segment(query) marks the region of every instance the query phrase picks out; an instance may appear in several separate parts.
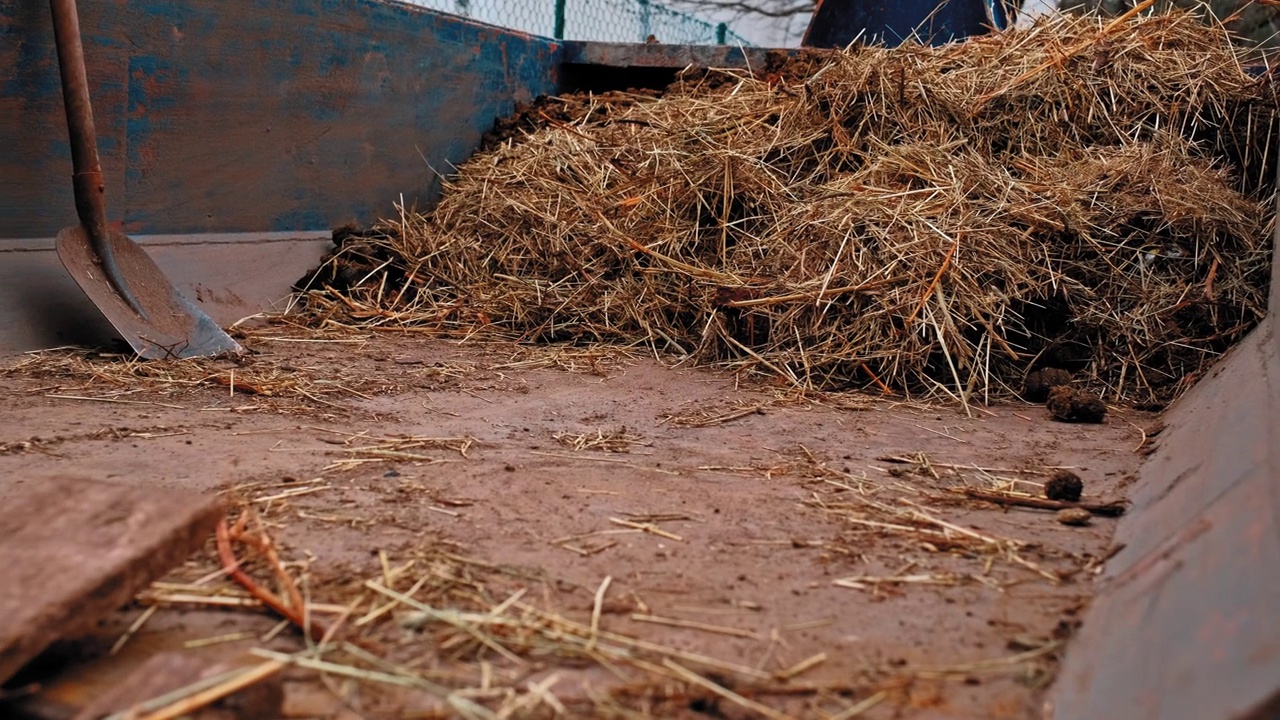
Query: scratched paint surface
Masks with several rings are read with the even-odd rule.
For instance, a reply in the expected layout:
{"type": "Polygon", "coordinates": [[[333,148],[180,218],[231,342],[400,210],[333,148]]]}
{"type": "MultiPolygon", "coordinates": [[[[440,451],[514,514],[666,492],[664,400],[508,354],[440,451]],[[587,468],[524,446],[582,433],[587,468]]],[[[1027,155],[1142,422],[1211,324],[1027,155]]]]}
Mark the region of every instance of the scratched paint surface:
{"type": "MultiPolygon", "coordinates": [[[[429,204],[438,188],[436,175],[468,156],[496,117],[510,112],[516,103],[556,89],[559,46],[552,41],[487,27],[402,4],[375,0],[86,0],[80,3],[81,24],[107,191],[109,217],[131,234],[317,230],[391,215],[402,192],[407,204],[429,204]]],[[[0,0],[0,238],[47,237],[75,221],[65,120],[49,10],[43,0],[0,0]]]]}

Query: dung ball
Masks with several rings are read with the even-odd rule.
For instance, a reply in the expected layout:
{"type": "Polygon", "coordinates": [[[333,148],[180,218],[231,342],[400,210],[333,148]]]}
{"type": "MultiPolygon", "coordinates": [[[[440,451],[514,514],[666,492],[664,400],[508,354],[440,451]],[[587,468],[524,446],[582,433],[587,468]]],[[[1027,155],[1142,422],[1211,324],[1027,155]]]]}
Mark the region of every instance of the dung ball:
{"type": "Polygon", "coordinates": [[[1078,423],[1102,423],[1106,413],[1106,407],[1099,397],[1093,394],[1062,386],[1050,389],[1046,405],[1053,419],[1063,422],[1078,423]]]}
{"type": "Polygon", "coordinates": [[[1052,389],[1056,387],[1070,386],[1072,379],[1070,372],[1060,368],[1043,368],[1028,373],[1024,383],[1023,397],[1028,401],[1038,403],[1046,401],[1052,389]]]}
{"type": "Polygon", "coordinates": [[[1083,482],[1079,476],[1068,470],[1059,470],[1045,483],[1044,492],[1046,498],[1057,501],[1078,502],[1083,494],[1083,482]]]}

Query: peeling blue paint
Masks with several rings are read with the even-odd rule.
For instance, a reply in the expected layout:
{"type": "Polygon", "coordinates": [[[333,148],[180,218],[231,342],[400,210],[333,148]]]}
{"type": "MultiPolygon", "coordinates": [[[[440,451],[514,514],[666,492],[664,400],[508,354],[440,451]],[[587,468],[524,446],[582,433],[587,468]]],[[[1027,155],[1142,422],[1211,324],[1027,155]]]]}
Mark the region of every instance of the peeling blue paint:
{"type": "MultiPolygon", "coordinates": [[[[26,38],[20,24],[6,24],[0,35],[0,47],[9,47],[15,54],[14,63],[15,67],[0,69],[0,76],[4,77],[4,81],[0,88],[0,98],[20,98],[30,101],[53,92],[60,93],[60,81],[56,72],[51,75],[46,73],[22,72],[20,69],[46,67],[57,62],[50,34],[48,43],[42,43],[26,38]]],[[[49,25],[47,33],[52,33],[52,29],[49,25]]]]}

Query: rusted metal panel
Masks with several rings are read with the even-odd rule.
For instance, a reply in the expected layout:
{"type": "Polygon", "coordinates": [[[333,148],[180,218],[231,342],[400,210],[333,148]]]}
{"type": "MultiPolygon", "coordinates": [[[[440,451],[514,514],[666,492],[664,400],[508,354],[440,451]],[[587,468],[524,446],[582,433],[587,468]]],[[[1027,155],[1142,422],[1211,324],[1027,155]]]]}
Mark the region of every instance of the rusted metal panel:
{"type": "MultiPolygon", "coordinates": [[[[477,24],[404,4],[371,0],[99,0],[81,2],[81,23],[108,190],[108,213],[130,234],[316,230],[391,215],[401,192],[409,204],[429,202],[438,186],[437,175],[469,155],[497,116],[556,87],[558,45],[552,41],[477,24]]],[[[0,238],[49,237],[74,219],[67,134],[48,6],[32,0],[0,0],[0,218],[0,238]]]]}
{"type": "MultiPolygon", "coordinates": [[[[30,0],[0,0],[0,219],[0,238],[42,234],[52,236],[58,229],[77,222],[72,189],[72,163],[49,4],[30,0]]],[[[88,80],[92,89],[101,158],[110,208],[124,184],[125,127],[127,55],[119,50],[126,43],[118,28],[84,18],[82,22],[83,41],[86,47],[88,80]]],[[[85,2],[97,18],[103,13],[97,3],[85,2]]]]}
{"type": "Polygon", "coordinates": [[[1125,718],[1129,720],[1207,720],[1275,717],[1280,705],[1280,547],[1280,293],[1280,257],[1274,267],[1269,318],[1168,412],[1157,450],[1145,464],[1133,492],[1134,509],[1120,522],[1115,542],[1123,547],[1109,563],[1081,630],[1069,650],[1054,693],[1054,720],[1125,718]]]}

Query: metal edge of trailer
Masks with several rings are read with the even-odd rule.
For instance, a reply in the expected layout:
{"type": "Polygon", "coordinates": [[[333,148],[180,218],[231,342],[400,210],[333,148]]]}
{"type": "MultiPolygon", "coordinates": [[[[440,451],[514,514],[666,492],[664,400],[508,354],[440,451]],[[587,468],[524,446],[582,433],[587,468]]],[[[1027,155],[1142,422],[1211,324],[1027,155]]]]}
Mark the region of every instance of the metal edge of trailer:
{"type": "Polygon", "coordinates": [[[770,54],[795,54],[799,50],[740,46],[736,45],[707,45],[703,46],[563,41],[560,59],[561,65],[583,65],[616,68],[659,68],[675,70],[691,66],[710,68],[738,68],[752,69],[764,66],[770,54]]]}
{"type": "MultiPolygon", "coordinates": [[[[1119,549],[1098,578],[1093,600],[1068,648],[1045,715],[1054,720],[1257,720],[1280,717],[1280,312],[1280,253],[1274,253],[1268,316],[1165,413],[1155,451],[1146,458],[1131,489],[1132,510],[1120,520],[1113,546],[1119,549]]],[[[1273,250],[1280,246],[1280,226],[1273,238],[1273,250]]]]}

